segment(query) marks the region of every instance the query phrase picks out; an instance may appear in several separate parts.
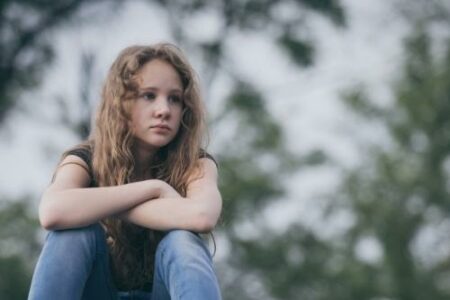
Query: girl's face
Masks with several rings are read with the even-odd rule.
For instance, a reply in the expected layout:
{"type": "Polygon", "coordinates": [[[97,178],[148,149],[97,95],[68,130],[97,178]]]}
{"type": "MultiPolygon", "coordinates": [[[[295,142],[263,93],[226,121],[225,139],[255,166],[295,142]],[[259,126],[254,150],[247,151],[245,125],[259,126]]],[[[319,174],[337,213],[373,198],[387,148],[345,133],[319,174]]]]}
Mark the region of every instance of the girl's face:
{"type": "Polygon", "coordinates": [[[137,147],[141,153],[153,154],[160,148],[166,145],[172,141],[176,135],[179,129],[182,115],[183,105],[183,86],[179,75],[172,65],[160,59],[153,59],[145,64],[137,74],[138,96],[132,108],[131,115],[131,129],[135,138],[137,147]]]}

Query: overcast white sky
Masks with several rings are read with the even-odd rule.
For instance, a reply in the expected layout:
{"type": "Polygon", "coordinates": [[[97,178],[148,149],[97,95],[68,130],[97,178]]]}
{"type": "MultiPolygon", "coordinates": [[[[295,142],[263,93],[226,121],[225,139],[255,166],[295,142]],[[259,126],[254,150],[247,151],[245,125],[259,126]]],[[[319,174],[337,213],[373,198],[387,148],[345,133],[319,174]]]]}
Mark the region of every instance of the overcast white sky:
{"type": "MultiPolygon", "coordinates": [[[[241,72],[262,90],[270,100],[268,104],[275,117],[281,121],[285,129],[290,148],[295,152],[304,153],[309,149],[322,148],[344,165],[352,165],[358,162],[359,156],[354,141],[364,139],[375,142],[383,136],[382,130],[357,121],[347,113],[338,100],[338,92],[359,82],[366,83],[379,102],[389,103],[389,84],[401,59],[401,39],[407,31],[404,22],[393,14],[390,0],[376,1],[343,0],[348,15],[349,27],[344,30],[335,29],[328,21],[318,18],[312,22],[317,50],[316,63],[312,68],[300,71],[263,35],[250,36],[237,33],[232,36],[235,47],[231,48],[231,56],[241,72]]],[[[128,45],[150,43],[169,39],[169,33],[164,24],[164,11],[150,10],[148,5],[133,2],[128,4],[118,17],[94,26],[61,28],[53,33],[52,39],[56,46],[57,58],[45,75],[42,86],[35,91],[24,93],[23,97],[28,103],[34,102],[33,115],[44,115],[39,118],[18,112],[12,115],[7,125],[8,129],[1,132],[0,155],[0,195],[19,196],[28,193],[35,196],[36,204],[40,194],[49,181],[54,166],[59,158],[59,153],[77,142],[76,138],[42,121],[51,118],[54,110],[51,99],[57,95],[62,95],[68,99],[76,99],[79,95],[79,60],[82,50],[95,49],[97,56],[95,85],[98,89],[109,66],[119,51],[128,45]],[[56,154],[49,157],[44,156],[42,150],[43,143],[56,149],[56,154]]],[[[331,168],[321,168],[311,172],[299,173],[288,183],[289,191],[286,200],[273,204],[272,211],[283,218],[276,218],[272,225],[282,229],[301,215],[304,222],[313,226],[317,216],[314,208],[320,206],[313,194],[332,189],[340,179],[331,168]]],[[[195,31],[205,39],[215,34],[215,16],[204,16],[193,25],[199,28],[195,31]],[[203,21],[209,26],[201,26],[203,21]],[[209,27],[209,31],[200,31],[209,27]]],[[[209,110],[228,91],[226,78],[217,82],[210,92],[209,110]]],[[[342,227],[348,222],[347,216],[342,216],[342,227]]],[[[193,59],[194,66],[201,65],[193,59]]]]}

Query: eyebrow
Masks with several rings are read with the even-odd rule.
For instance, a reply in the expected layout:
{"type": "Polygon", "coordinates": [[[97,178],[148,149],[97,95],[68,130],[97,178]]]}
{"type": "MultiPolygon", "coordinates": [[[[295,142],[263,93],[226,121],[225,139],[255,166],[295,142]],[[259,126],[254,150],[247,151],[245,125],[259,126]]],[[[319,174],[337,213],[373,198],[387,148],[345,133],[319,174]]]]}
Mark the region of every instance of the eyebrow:
{"type": "MultiPolygon", "coordinates": [[[[150,91],[157,91],[160,89],[155,87],[150,86],[148,87],[139,88],[139,92],[150,91]]],[[[169,92],[174,92],[180,93],[184,92],[180,89],[176,88],[174,89],[170,89],[169,92]]]]}

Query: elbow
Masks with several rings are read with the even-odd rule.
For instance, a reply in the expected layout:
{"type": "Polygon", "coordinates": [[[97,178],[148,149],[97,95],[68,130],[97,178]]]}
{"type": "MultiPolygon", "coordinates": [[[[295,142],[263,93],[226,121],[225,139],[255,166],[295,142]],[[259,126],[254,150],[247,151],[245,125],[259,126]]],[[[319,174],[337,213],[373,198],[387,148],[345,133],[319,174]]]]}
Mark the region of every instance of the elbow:
{"type": "Polygon", "coordinates": [[[60,217],[58,213],[58,209],[54,204],[55,202],[50,199],[46,198],[43,198],[39,206],[39,220],[41,227],[45,229],[46,230],[55,230],[60,229],[60,217]]]}
{"type": "Polygon", "coordinates": [[[58,223],[56,214],[52,212],[52,210],[47,206],[49,205],[42,205],[39,209],[39,219],[41,227],[45,229],[46,230],[56,230],[58,226],[57,227],[58,223]]]}
{"type": "Polygon", "coordinates": [[[215,227],[217,222],[217,218],[212,217],[210,214],[205,213],[201,213],[196,219],[194,226],[194,231],[200,233],[204,233],[211,232],[215,227]]]}
{"type": "Polygon", "coordinates": [[[51,217],[46,215],[40,214],[39,219],[41,227],[45,229],[46,230],[55,230],[57,227],[57,222],[51,217]]]}
{"type": "Polygon", "coordinates": [[[48,231],[55,230],[57,229],[57,227],[56,223],[45,219],[40,219],[40,223],[41,227],[48,231]]]}

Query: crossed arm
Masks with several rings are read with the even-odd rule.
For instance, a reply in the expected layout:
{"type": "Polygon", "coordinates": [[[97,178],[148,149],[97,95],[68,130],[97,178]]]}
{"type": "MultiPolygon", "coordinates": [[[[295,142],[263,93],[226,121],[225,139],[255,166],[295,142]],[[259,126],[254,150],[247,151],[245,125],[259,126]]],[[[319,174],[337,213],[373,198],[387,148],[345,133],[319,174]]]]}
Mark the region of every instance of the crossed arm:
{"type": "Polygon", "coordinates": [[[217,186],[217,170],[215,165],[210,159],[204,158],[200,159],[200,175],[192,180],[188,185],[186,197],[182,197],[169,185],[161,180],[153,179],[112,187],[87,188],[90,181],[90,176],[79,164],[85,165],[84,161],[76,156],[68,155],[61,164],[62,166],[58,171],[53,182],[43,194],[39,208],[39,217],[42,226],[49,230],[54,230],[80,227],[97,222],[108,217],[118,217],[144,227],[160,230],[183,229],[198,232],[207,232],[214,228],[220,215],[222,203],[221,197],[217,186]],[[68,162],[74,162],[74,164],[65,164],[68,162]]]}

